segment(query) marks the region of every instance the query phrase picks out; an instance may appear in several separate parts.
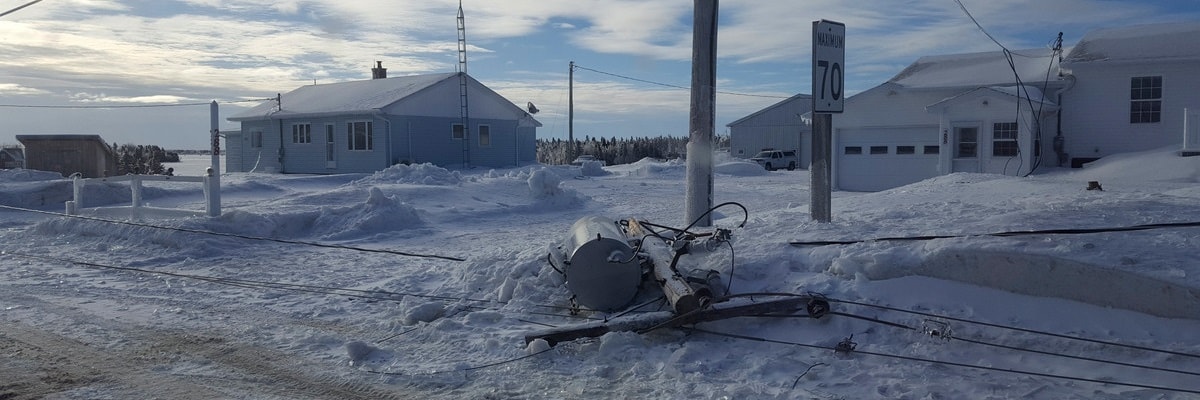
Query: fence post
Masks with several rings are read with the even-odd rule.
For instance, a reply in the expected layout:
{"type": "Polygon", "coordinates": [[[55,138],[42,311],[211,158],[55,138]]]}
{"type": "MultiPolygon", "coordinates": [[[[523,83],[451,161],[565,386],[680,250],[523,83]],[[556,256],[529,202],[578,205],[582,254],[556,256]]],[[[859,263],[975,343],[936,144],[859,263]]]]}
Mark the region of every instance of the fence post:
{"type": "Polygon", "coordinates": [[[132,208],[136,209],[142,207],[142,183],[140,175],[134,175],[130,182],[131,186],[132,208]]]}
{"type": "Polygon", "coordinates": [[[83,188],[86,181],[82,179],[79,174],[72,174],[73,192],[73,201],[68,201],[66,205],[66,213],[69,215],[78,215],[78,208],[82,207],[83,203],[83,188]]]}

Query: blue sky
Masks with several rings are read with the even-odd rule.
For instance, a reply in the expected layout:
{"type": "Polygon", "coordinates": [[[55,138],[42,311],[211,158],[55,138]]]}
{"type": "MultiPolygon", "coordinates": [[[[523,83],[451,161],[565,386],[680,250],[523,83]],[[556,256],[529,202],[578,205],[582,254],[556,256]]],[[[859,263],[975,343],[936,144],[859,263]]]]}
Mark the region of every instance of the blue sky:
{"type": "MultiPolygon", "coordinates": [[[[15,134],[100,134],[109,142],[159,145],[171,149],[202,149],[208,147],[208,107],[76,109],[14,107],[10,105],[75,106],[189,104],[220,100],[223,129],[237,128],[223,119],[255,104],[230,101],[266,98],[307,84],[369,79],[374,61],[383,61],[391,76],[455,71],[457,64],[456,0],[46,0],[0,18],[0,106],[0,144],[16,144],[15,134]]],[[[679,86],[690,85],[692,0],[464,0],[468,43],[468,73],[517,104],[534,103],[541,109],[539,138],[566,137],[568,62],[585,67],[575,72],[575,136],[687,136],[689,91],[620,78],[615,75],[679,86]]],[[[846,89],[851,94],[877,86],[923,55],[999,50],[952,0],[723,0],[719,12],[717,90],[746,95],[720,94],[717,98],[717,134],[726,134],[726,124],[797,93],[809,93],[811,23],[822,18],[847,24],[846,89]]],[[[960,0],[985,29],[1010,49],[1047,48],[1060,31],[1069,47],[1090,29],[1200,19],[1200,2],[1193,0],[960,0]]],[[[24,4],[29,0],[0,0],[0,13],[24,4]]]]}

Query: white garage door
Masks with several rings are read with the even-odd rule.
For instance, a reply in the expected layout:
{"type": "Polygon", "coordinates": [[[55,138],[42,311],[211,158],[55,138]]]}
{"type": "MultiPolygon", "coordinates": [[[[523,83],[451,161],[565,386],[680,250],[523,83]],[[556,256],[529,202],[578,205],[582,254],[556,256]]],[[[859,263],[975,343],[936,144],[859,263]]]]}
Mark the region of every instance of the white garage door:
{"type": "Polygon", "coordinates": [[[939,128],[935,126],[922,127],[863,129],[839,129],[834,151],[837,185],[840,190],[855,191],[879,191],[901,186],[937,176],[938,153],[940,149],[937,141],[939,128]]]}

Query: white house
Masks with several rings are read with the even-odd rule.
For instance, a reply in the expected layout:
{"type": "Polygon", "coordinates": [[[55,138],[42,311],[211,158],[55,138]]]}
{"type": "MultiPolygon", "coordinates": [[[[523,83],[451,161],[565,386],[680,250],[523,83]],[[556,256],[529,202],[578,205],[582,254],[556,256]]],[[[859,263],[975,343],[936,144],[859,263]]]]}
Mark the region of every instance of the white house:
{"type": "Polygon", "coordinates": [[[846,99],[845,113],[833,116],[833,185],[840,190],[879,191],[958,171],[1022,176],[1046,166],[1078,166],[1107,155],[1179,145],[1183,156],[1200,154],[1200,21],[1136,26],[1088,32],[1074,48],[1022,50],[1006,55],[1003,51],[923,57],[885,83],[846,99]]]}
{"type": "Polygon", "coordinates": [[[1005,53],[1000,51],[923,57],[884,84],[855,95],[846,100],[844,113],[833,117],[834,185],[841,190],[876,191],[904,185],[950,172],[977,172],[1016,175],[1027,174],[1038,162],[1047,138],[1052,136],[1057,105],[1042,94],[1060,91],[1064,84],[1057,75],[1059,58],[1052,49],[1013,51],[1011,66],[1005,53]]]}
{"type": "Polygon", "coordinates": [[[1184,137],[1186,109],[1193,114],[1187,127],[1191,130],[1189,139],[1183,143],[1186,152],[1200,150],[1197,134],[1200,124],[1195,112],[1200,110],[1200,22],[1142,25],[1088,32],[1063,60],[1064,74],[1075,83],[1062,97],[1063,153],[1073,167],[1115,153],[1145,150],[1180,144],[1184,137]]]}
{"type": "Polygon", "coordinates": [[[239,131],[226,133],[226,167],[229,172],[265,171],[320,174],[377,171],[399,163],[431,163],[444,166],[472,166],[501,167],[536,161],[536,128],[542,125],[527,112],[467,75],[465,93],[471,129],[464,129],[462,114],[463,87],[458,72],[387,78],[385,69],[377,65],[373,79],[301,87],[227,119],[242,123],[239,131]]]}
{"type": "Polygon", "coordinates": [[[769,149],[776,150],[796,150],[800,160],[800,166],[810,165],[811,151],[807,150],[811,144],[811,127],[802,121],[801,116],[811,111],[811,95],[798,94],[728,124],[730,132],[730,154],[735,157],[750,158],[760,151],[769,149]]]}

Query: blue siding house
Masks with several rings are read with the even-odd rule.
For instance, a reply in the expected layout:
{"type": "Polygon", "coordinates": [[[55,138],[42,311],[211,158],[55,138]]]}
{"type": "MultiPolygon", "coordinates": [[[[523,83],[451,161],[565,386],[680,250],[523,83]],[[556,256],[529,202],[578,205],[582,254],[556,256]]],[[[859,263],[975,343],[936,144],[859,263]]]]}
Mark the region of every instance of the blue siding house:
{"type": "Polygon", "coordinates": [[[507,167],[536,161],[536,128],[542,126],[530,114],[469,76],[465,76],[470,129],[463,129],[460,73],[429,74],[389,78],[380,64],[371,80],[304,86],[227,119],[241,123],[241,131],[225,132],[227,172],[271,172],[321,174],[374,172],[399,163],[431,163],[446,167],[507,167]]]}

